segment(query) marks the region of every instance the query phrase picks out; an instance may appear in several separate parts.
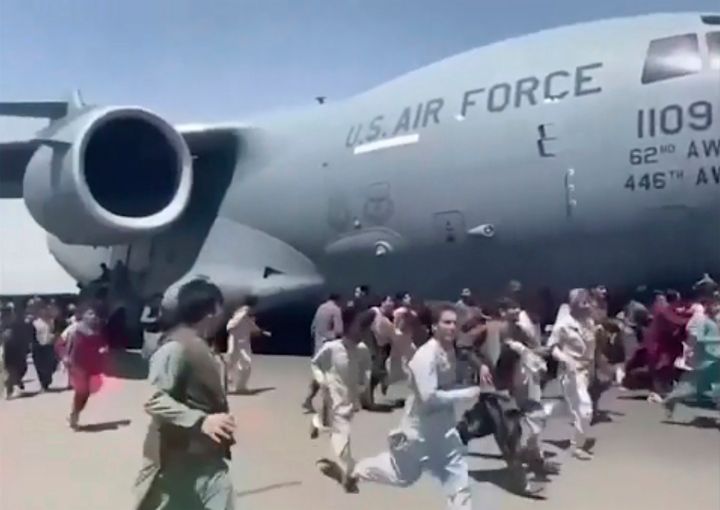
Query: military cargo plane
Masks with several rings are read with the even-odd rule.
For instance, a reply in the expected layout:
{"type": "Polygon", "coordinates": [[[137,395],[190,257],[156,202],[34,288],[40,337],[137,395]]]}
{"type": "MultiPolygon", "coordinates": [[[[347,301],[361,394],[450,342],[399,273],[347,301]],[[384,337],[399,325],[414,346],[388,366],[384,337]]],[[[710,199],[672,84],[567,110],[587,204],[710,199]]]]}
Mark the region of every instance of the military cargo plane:
{"type": "Polygon", "coordinates": [[[382,292],[403,289],[433,297],[452,297],[463,287],[498,289],[513,277],[529,286],[624,285],[671,278],[690,279],[720,267],[720,14],[687,13],[650,15],[597,21],[553,29],[484,46],[421,68],[349,99],[317,105],[296,112],[222,124],[173,125],[141,106],[88,106],[77,94],[67,101],[0,103],[0,114],[50,119],[32,140],[2,145],[4,186],[23,198],[34,219],[49,233],[49,249],[62,266],[82,283],[99,276],[101,263],[125,262],[138,297],[172,290],[191,277],[204,276],[219,284],[232,304],[252,292],[271,307],[310,296],[325,288],[346,289],[363,282],[382,292]]]}

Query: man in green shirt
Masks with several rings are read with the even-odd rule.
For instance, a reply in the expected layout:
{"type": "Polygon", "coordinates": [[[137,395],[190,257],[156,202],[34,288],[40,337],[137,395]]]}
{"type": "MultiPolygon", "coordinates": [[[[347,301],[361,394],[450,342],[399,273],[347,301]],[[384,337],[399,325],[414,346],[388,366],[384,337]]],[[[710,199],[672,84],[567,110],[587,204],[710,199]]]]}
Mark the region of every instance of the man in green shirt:
{"type": "Polygon", "coordinates": [[[184,285],[179,291],[177,301],[177,317],[179,324],[165,333],[160,349],[151,357],[149,378],[154,390],[144,409],[152,418],[144,444],[144,463],[135,485],[138,495],[136,510],[233,510],[235,497],[229,470],[230,448],[234,443],[235,422],[229,411],[219,368],[207,341],[223,323],[223,296],[216,286],[204,280],[194,280],[184,285]]]}

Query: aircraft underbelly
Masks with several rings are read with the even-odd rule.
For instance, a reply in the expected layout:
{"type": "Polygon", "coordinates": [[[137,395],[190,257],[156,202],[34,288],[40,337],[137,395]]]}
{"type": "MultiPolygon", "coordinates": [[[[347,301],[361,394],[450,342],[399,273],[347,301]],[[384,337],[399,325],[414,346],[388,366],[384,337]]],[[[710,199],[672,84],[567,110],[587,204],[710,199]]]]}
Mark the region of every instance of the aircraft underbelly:
{"type": "Polygon", "coordinates": [[[620,288],[660,282],[675,283],[691,281],[704,272],[720,272],[720,250],[711,233],[720,231],[719,224],[697,224],[697,228],[680,235],[673,229],[651,228],[647,230],[621,231],[586,236],[576,235],[544,241],[536,240],[527,243],[489,246],[474,244],[472,239],[464,246],[442,246],[417,248],[383,258],[367,256],[349,256],[323,264],[319,268],[327,278],[328,286],[343,291],[362,283],[370,284],[378,293],[393,293],[406,290],[428,298],[454,298],[463,287],[471,287],[481,294],[494,294],[501,291],[510,279],[520,279],[528,288],[564,290],[576,286],[600,284],[620,288]]]}

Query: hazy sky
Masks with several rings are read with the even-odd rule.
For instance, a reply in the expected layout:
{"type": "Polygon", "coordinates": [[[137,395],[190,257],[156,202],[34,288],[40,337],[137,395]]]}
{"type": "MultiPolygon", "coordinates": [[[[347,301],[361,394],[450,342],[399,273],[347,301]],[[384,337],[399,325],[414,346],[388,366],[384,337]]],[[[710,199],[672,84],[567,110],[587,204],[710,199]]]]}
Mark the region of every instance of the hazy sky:
{"type": "MultiPolygon", "coordinates": [[[[144,105],[176,122],[236,120],[249,113],[307,104],[317,95],[327,95],[330,101],[349,96],[405,72],[453,54],[500,39],[573,22],[653,12],[684,11],[720,11],[718,0],[500,0],[211,0],[0,0],[0,99],[59,99],[73,88],[80,88],[87,102],[144,105]]],[[[0,136],[4,139],[27,136],[27,124],[0,118],[0,136]]]]}

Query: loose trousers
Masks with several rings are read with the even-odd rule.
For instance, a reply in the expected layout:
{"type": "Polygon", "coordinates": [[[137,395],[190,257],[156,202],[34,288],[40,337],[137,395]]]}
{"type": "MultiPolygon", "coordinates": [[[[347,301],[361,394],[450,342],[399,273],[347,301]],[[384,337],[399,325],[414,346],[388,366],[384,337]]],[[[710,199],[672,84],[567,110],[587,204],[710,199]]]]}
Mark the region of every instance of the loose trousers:
{"type": "Polygon", "coordinates": [[[228,381],[230,389],[235,392],[242,392],[247,391],[252,368],[251,349],[242,347],[235,350],[229,357],[226,366],[228,381]]]}
{"type": "Polygon", "coordinates": [[[320,430],[325,431],[330,433],[330,437],[331,447],[338,465],[342,470],[344,475],[352,474],[355,468],[355,462],[352,455],[350,435],[351,427],[351,421],[354,415],[352,413],[348,415],[331,411],[329,415],[329,423],[323,423],[323,417],[319,414],[315,414],[312,420],[315,427],[320,430]]]}
{"type": "Polygon", "coordinates": [[[588,390],[590,379],[590,375],[588,371],[584,370],[579,370],[575,372],[567,372],[563,373],[560,380],[566,402],[570,410],[575,430],[573,442],[574,446],[581,447],[584,445],[592,417],[593,411],[592,401],[588,390]]]}
{"type": "Polygon", "coordinates": [[[359,461],[354,474],[361,480],[399,487],[409,487],[417,481],[425,470],[429,470],[441,483],[447,499],[447,510],[472,510],[471,497],[469,482],[468,467],[463,456],[463,446],[457,431],[453,426],[444,433],[434,434],[430,437],[420,438],[401,430],[393,431],[389,437],[389,450],[377,456],[359,461]]]}
{"type": "Polygon", "coordinates": [[[143,479],[143,473],[135,485],[150,483],[150,487],[141,497],[136,506],[136,510],[233,510],[235,506],[235,495],[227,463],[220,459],[211,459],[200,458],[182,462],[168,462],[159,473],[155,474],[155,480],[149,482],[143,479]]]}

